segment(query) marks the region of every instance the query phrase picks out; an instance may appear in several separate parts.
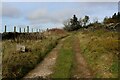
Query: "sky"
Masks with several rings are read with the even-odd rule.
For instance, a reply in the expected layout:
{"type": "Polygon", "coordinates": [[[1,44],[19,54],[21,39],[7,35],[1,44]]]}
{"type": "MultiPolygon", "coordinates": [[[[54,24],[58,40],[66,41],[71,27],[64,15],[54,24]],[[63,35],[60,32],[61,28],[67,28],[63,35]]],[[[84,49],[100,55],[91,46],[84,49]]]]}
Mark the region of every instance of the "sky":
{"type": "Polygon", "coordinates": [[[3,2],[118,2],[120,0],[0,0],[3,2]]]}
{"type": "Polygon", "coordinates": [[[1,14],[2,20],[2,29],[0,31],[4,32],[4,26],[7,25],[7,31],[13,31],[13,26],[15,26],[17,27],[17,31],[19,31],[19,27],[26,28],[26,26],[30,26],[30,31],[31,29],[31,28],[38,29],[55,28],[62,28],[63,26],[63,22],[68,19],[72,18],[74,14],[79,18],[83,18],[86,15],[88,15],[90,18],[91,23],[95,18],[98,18],[100,22],[101,21],[105,18],[104,17],[108,16],[108,17],[113,15],[114,13],[118,12],[118,2],[4,2],[7,0],[2,0],[2,16],[1,14]]]}

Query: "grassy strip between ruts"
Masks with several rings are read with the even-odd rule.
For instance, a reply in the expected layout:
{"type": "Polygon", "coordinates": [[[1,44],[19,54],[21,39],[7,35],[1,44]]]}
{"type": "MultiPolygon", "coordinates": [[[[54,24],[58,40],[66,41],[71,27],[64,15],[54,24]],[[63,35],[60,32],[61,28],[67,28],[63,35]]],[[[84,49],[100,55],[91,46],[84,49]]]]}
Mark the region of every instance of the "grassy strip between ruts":
{"type": "Polygon", "coordinates": [[[54,79],[59,78],[67,78],[65,79],[70,78],[72,65],[73,65],[73,56],[72,43],[71,45],[72,41],[72,36],[71,36],[69,37],[64,41],[62,46],[59,52],[57,60],[56,65],[54,68],[55,72],[50,76],[54,79]]]}

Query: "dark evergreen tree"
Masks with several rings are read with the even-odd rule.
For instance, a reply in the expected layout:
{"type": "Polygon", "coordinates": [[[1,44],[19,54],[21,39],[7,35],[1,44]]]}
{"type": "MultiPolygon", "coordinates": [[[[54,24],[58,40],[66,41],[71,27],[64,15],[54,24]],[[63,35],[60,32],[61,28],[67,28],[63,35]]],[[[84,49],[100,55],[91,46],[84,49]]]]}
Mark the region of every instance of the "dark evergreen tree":
{"type": "Polygon", "coordinates": [[[73,14],[73,19],[72,17],[68,23],[67,21],[67,25],[65,22],[64,27],[65,25],[64,29],[70,31],[72,31],[80,29],[81,27],[79,23],[78,19],[75,14],[74,16],[73,14]]]}
{"type": "Polygon", "coordinates": [[[84,28],[85,27],[89,20],[89,16],[85,16],[83,20],[84,24],[84,28]]]}
{"type": "Polygon", "coordinates": [[[113,19],[117,18],[117,16],[115,12],[114,15],[112,17],[113,19]]]}

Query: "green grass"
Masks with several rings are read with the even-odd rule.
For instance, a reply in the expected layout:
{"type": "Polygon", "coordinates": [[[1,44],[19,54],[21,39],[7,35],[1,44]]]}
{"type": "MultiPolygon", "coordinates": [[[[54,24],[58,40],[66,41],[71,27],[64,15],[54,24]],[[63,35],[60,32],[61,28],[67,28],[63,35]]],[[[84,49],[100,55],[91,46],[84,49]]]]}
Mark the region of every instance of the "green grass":
{"type": "Polygon", "coordinates": [[[118,39],[117,32],[114,32],[101,29],[102,30],[95,30],[94,32],[90,31],[83,31],[78,33],[78,36],[80,40],[80,44],[82,53],[86,59],[88,63],[93,71],[94,77],[97,78],[117,78],[118,76],[118,60],[117,56],[119,56],[115,53],[118,53],[118,39]]]}
{"type": "Polygon", "coordinates": [[[57,44],[57,43],[60,38],[65,36],[67,34],[63,35],[52,35],[52,34],[47,37],[47,38],[40,40],[26,40],[25,42],[21,42],[20,44],[26,46],[27,48],[31,50],[32,51],[21,53],[22,52],[17,52],[16,49],[16,45],[19,44],[13,41],[11,42],[10,40],[6,40],[1,43],[3,43],[2,48],[3,55],[2,56],[2,74],[3,72],[2,77],[5,78],[15,78],[19,79],[17,78],[22,78],[26,73],[32,69],[39,63],[41,62],[46,55],[46,54],[50,52],[50,50],[54,48],[57,44]]]}
{"type": "MultiPolygon", "coordinates": [[[[102,30],[88,31],[82,31],[70,33],[71,36],[65,39],[65,40],[63,43],[63,45],[60,50],[58,56],[57,60],[56,65],[53,70],[54,70],[54,73],[50,76],[53,78],[70,78],[71,76],[73,64],[73,59],[74,55],[72,47],[73,46],[72,44],[74,36],[76,35],[79,37],[80,43],[81,52],[85,58],[87,60],[88,64],[93,72],[94,77],[97,78],[117,78],[118,76],[118,55],[115,53],[119,53],[118,46],[118,37],[116,32],[108,31],[104,30],[100,29],[102,30]]],[[[21,42],[21,44],[26,46],[27,48],[31,50],[31,51],[23,53],[17,52],[16,51],[16,46],[18,43],[12,41],[12,42],[8,40],[2,42],[2,53],[3,51],[2,60],[2,77],[5,78],[19,78],[23,77],[26,73],[35,67],[39,62],[43,60],[43,59],[50,50],[55,47],[59,39],[60,39],[65,36],[63,35],[56,35],[58,34],[52,35],[51,33],[46,39],[40,40],[28,40],[24,42],[21,42]]]]}
{"type": "Polygon", "coordinates": [[[56,78],[54,79],[59,78],[70,78],[71,74],[71,69],[73,65],[73,51],[71,45],[72,47],[71,43],[72,41],[72,37],[70,37],[65,40],[63,45],[59,52],[57,60],[56,65],[54,69],[55,71],[53,75],[52,73],[52,78],[56,78]]]}

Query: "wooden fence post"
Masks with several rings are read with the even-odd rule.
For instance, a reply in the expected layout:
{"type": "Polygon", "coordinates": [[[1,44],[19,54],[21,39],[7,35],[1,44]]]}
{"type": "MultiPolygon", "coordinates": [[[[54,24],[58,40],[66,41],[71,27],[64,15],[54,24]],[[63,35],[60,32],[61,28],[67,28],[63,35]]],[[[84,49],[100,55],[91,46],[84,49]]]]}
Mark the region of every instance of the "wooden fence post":
{"type": "Polygon", "coordinates": [[[29,34],[29,26],[27,26],[27,31],[29,34]]]}
{"type": "Polygon", "coordinates": [[[14,34],[16,31],[16,26],[14,26],[14,34]]]}
{"type": "Polygon", "coordinates": [[[24,29],[24,34],[25,32],[25,27],[24,29]]]}
{"type": "Polygon", "coordinates": [[[6,24],[5,26],[5,34],[6,32],[6,24]]]}
{"type": "Polygon", "coordinates": [[[14,42],[16,38],[16,26],[14,26],[14,34],[15,32],[14,37],[14,42]]]}
{"type": "Polygon", "coordinates": [[[33,32],[33,27],[32,29],[32,34],[33,32]]]}
{"type": "Polygon", "coordinates": [[[21,33],[21,28],[20,26],[19,32],[21,33]]]}
{"type": "Polygon", "coordinates": [[[38,29],[36,29],[36,32],[38,32],[38,29]]]}

